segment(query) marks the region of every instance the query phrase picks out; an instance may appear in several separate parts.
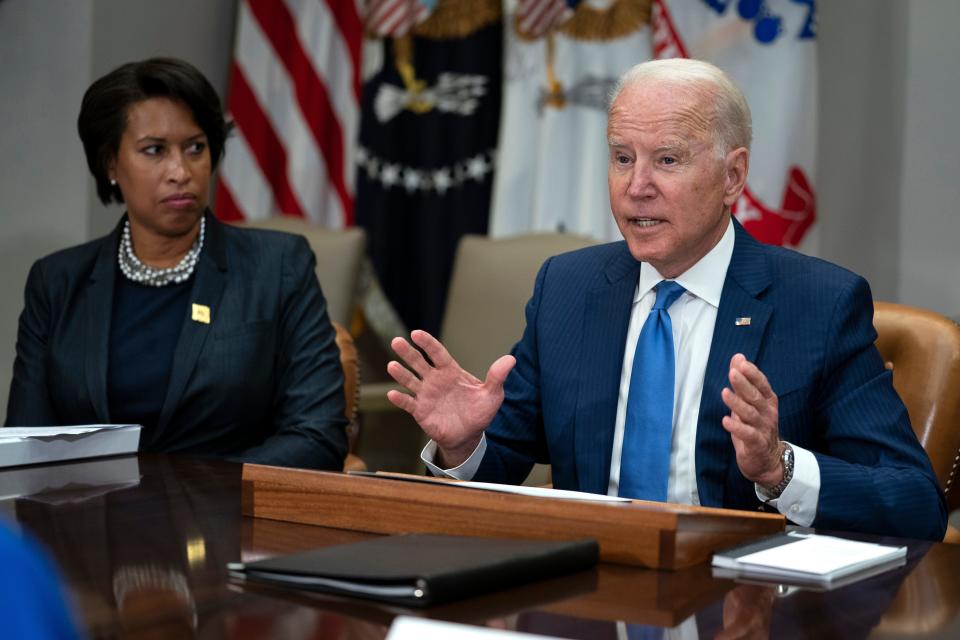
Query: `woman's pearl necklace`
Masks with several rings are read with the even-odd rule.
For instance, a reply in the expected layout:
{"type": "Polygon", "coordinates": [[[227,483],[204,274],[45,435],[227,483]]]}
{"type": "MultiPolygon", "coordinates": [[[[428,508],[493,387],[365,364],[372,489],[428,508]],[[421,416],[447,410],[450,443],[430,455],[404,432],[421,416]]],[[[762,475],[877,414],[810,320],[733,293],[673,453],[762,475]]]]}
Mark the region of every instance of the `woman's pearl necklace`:
{"type": "Polygon", "coordinates": [[[143,264],[134,253],[131,238],[129,220],[125,221],[120,242],[118,260],[121,271],[127,279],[147,286],[162,287],[171,284],[178,284],[184,282],[190,278],[197,264],[203,245],[205,233],[205,219],[201,218],[200,231],[191,248],[176,266],[165,268],[156,268],[143,264]]]}

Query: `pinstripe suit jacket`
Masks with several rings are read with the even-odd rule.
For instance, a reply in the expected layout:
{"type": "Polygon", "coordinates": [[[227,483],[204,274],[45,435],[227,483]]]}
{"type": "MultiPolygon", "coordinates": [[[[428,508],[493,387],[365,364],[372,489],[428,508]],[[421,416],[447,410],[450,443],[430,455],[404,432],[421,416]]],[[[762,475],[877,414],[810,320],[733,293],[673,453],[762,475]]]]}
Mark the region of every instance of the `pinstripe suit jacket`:
{"type": "MultiPolygon", "coordinates": [[[[189,301],[210,307],[210,323],[193,322],[188,309],[174,352],[172,370],[157,426],[141,433],[140,450],[209,455],[282,466],[341,469],[346,450],[343,379],[335,337],[315,273],[315,259],[305,239],[296,235],[223,226],[207,211],[205,244],[195,272],[189,301]]],[[[108,350],[118,242],[121,224],[109,235],[36,261],[28,277],[6,420],[7,425],[57,425],[111,422],[107,384],[108,350]]]]}
{"type": "MultiPolygon", "coordinates": [[[[760,507],[753,484],[740,474],[730,437],[720,423],[727,410],[721,398],[731,357],[740,352],[760,367],[778,395],[781,438],[816,453],[822,481],[814,527],[940,540],[946,527],[946,508],[928,459],[911,429],[907,412],[874,345],[873,304],[867,281],[839,267],[786,249],[759,244],[735,222],[735,247],[722,293],[704,380],[697,431],[696,468],[699,495],[703,505],[745,509],[760,507]],[[751,316],[751,325],[735,326],[734,319],[751,316]]],[[[475,479],[521,483],[534,462],[552,463],[555,487],[605,494],[609,478],[619,382],[631,307],[640,268],[622,241],[555,256],[542,265],[527,309],[525,334],[513,350],[518,363],[506,381],[504,405],[486,431],[488,447],[475,479]]]]}

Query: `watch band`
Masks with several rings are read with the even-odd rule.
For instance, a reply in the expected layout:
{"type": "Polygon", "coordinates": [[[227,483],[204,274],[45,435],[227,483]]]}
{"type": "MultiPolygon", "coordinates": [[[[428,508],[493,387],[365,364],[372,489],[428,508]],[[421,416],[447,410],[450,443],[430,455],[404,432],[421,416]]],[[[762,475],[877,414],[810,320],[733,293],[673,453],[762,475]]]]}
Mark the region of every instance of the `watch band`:
{"type": "Polygon", "coordinates": [[[783,478],[777,485],[769,489],[761,486],[760,489],[761,494],[768,500],[773,500],[779,498],[792,479],[794,470],[794,451],[789,443],[783,442],[784,447],[781,456],[781,462],[783,466],[783,478]]]}

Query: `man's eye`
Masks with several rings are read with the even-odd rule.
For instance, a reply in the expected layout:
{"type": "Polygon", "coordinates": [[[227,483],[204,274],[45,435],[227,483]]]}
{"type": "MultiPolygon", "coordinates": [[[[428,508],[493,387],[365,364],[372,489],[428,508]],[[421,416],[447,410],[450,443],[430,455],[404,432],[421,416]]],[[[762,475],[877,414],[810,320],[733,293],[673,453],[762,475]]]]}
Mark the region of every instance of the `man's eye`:
{"type": "Polygon", "coordinates": [[[661,159],[661,162],[665,165],[673,165],[677,163],[677,159],[671,156],[666,156],[661,159]]]}
{"type": "Polygon", "coordinates": [[[627,164],[630,162],[630,158],[627,156],[622,154],[618,154],[616,157],[618,163],[623,164],[627,164]]]}

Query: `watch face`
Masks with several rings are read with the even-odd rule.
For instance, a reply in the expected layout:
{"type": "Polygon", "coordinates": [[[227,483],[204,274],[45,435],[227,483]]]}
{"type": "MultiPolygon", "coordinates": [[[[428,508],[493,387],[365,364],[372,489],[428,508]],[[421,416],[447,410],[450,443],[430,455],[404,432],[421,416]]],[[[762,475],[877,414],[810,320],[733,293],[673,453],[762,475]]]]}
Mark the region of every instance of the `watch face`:
{"type": "Polygon", "coordinates": [[[784,468],[784,476],[782,481],[780,484],[785,488],[792,478],[794,465],[793,452],[791,447],[787,446],[784,451],[782,460],[784,468]]]}

